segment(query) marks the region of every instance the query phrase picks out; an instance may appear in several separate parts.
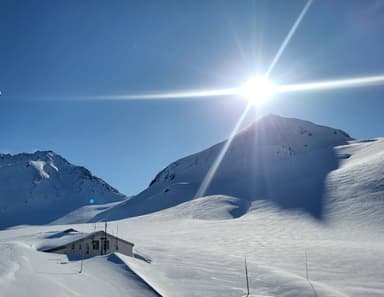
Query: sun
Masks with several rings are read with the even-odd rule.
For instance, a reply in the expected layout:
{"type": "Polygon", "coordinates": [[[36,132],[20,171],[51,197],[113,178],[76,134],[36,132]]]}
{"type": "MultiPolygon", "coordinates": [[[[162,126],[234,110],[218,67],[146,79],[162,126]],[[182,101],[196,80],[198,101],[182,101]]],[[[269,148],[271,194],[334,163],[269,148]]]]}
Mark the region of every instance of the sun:
{"type": "Polygon", "coordinates": [[[255,76],[249,80],[241,87],[239,92],[241,96],[242,96],[248,100],[250,104],[255,105],[260,105],[266,102],[275,92],[275,86],[272,81],[268,80],[265,76],[255,76]]]}

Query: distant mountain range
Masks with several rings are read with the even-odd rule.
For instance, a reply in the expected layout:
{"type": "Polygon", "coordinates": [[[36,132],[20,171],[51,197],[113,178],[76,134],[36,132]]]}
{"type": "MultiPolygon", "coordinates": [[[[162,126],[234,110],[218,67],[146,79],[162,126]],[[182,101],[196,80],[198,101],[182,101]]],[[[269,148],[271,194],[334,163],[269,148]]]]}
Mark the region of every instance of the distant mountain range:
{"type": "Polygon", "coordinates": [[[85,168],[72,165],[52,152],[37,152],[33,154],[0,155],[0,208],[1,214],[0,227],[29,223],[38,224],[50,222],[61,223],[74,223],[120,219],[147,214],[171,208],[175,209],[171,215],[210,219],[227,219],[249,215],[264,202],[283,210],[304,212],[318,221],[333,220],[352,221],[361,224],[384,224],[384,139],[354,140],[343,130],[317,125],[308,121],[272,115],[268,115],[260,119],[236,135],[223,155],[222,151],[226,146],[224,141],[200,152],[175,161],[158,173],[145,190],[135,196],[127,198],[102,180],[93,176],[85,168]],[[89,205],[88,197],[95,197],[97,205],[89,205]],[[112,204],[102,203],[117,202],[112,204]]]}

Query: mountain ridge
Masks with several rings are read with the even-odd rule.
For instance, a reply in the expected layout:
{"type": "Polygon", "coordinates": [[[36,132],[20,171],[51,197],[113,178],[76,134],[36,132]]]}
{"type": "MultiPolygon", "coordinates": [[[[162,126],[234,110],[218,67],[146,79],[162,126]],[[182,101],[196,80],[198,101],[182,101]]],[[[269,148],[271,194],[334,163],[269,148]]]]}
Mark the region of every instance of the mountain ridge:
{"type": "MultiPolygon", "coordinates": [[[[161,170],[143,191],[134,196],[128,198],[83,167],[73,165],[63,158],[51,151],[38,151],[34,153],[8,154],[0,154],[0,182],[5,159],[25,160],[23,170],[34,172],[35,187],[39,187],[56,174],[61,164],[73,169],[76,174],[72,176],[72,182],[66,184],[70,189],[87,179],[110,194],[91,205],[87,198],[104,196],[94,194],[93,185],[75,197],[82,202],[65,208],[49,220],[34,223],[48,223],[60,224],[118,220],[163,211],[169,216],[205,219],[231,219],[253,214],[254,210],[267,205],[283,210],[303,212],[320,222],[344,219],[355,221],[361,207],[375,218],[361,224],[370,224],[375,221],[381,224],[380,217],[384,212],[379,196],[384,193],[384,188],[376,176],[381,176],[380,166],[384,160],[381,152],[384,145],[384,139],[355,140],[342,130],[320,125],[307,121],[273,115],[268,115],[245,128],[236,134],[221,161],[217,162],[218,157],[225,146],[225,140],[204,150],[177,160],[161,170]],[[196,195],[209,172],[213,173],[207,187],[201,195],[196,195]],[[216,170],[212,172],[211,167],[216,165],[216,170]]],[[[46,192],[39,191],[43,198],[46,192]]],[[[0,210],[4,213],[0,200],[0,210]]],[[[56,209],[58,205],[49,204],[56,209]]],[[[366,220],[358,215],[360,221],[366,220]]],[[[40,207],[33,211],[41,211],[40,207]]]]}
{"type": "Polygon", "coordinates": [[[323,214],[325,183],[328,173],[337,168],[341,158],[335,154],[334,147],[347,144],[354,139],[347,133],[339,129],[318,125],[308,121],[272,115],[267,115],[236,134],[219,164],[217,160],[221,151],[225,146],[226,140],[199,152],[173,162],[159,172],[149,184],[149,187],[131,199],[97,216],[96,220],[107,219],[115,219],[146,214],[175,206],[202,196],[217,195],[231,196],[243,199],[249,202],[257,200],[270,200],[285,209],[301,209],[318,219],[322,219],[323,214]],[[203,181],[206,177],[213,165],[217,167],[206,190],[202,195],[196,195],[203,181]]]}
{"type": "Polygon", "coordinates": [[[37,151],[33,153],[5,154],[0,154],[0,214],[0,228],[21,224],[45,224],[55,220],[73,210],[88,204],[100,204],[119,201],[123,201],[127,197],[119,192],[103,180],[95,176],[85,167],[73,165],[61,156],[50,150],[48,151],[37,151]]]}

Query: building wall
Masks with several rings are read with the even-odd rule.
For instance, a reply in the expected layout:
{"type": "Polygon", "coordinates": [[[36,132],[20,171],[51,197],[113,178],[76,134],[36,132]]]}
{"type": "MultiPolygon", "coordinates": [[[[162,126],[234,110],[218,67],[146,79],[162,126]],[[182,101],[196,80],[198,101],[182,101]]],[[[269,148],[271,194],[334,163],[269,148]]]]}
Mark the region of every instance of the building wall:
{"type": "MultiPolygon", "coordinates": [[[[87,238],[68,244],[64,247],[53,252],[57,253],[66,254],[71,256],[88,257],[94,256],[101,255],[105,254],[103,244],[105,235],[103,233],[99,233],[87,238]]],[[[133,246],[125,242],[115,238],[107,234],[107,240],[108,242],[106,252],[108,254],[115,252],[119,252],[125,255],[129,256],[133,256],[133,246]]]]}

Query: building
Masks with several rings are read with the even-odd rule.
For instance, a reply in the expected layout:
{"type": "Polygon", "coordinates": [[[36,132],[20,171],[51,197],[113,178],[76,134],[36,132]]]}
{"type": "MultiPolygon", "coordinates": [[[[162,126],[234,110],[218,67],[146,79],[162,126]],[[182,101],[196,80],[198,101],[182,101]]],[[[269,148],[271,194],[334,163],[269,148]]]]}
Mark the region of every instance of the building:
{"type": "Polygon", "coordinates": [[[89,257],[109,254],[114,252],[118,252],[128,256],[133,256],[133,250],[134,244],[103,231],[98,231],[90,233],[81,233],[73,229],[69,229],[59,233],[59,236],[55,236],[57,244],[42,251],[63,254],[74,257],[89,257]]]}

